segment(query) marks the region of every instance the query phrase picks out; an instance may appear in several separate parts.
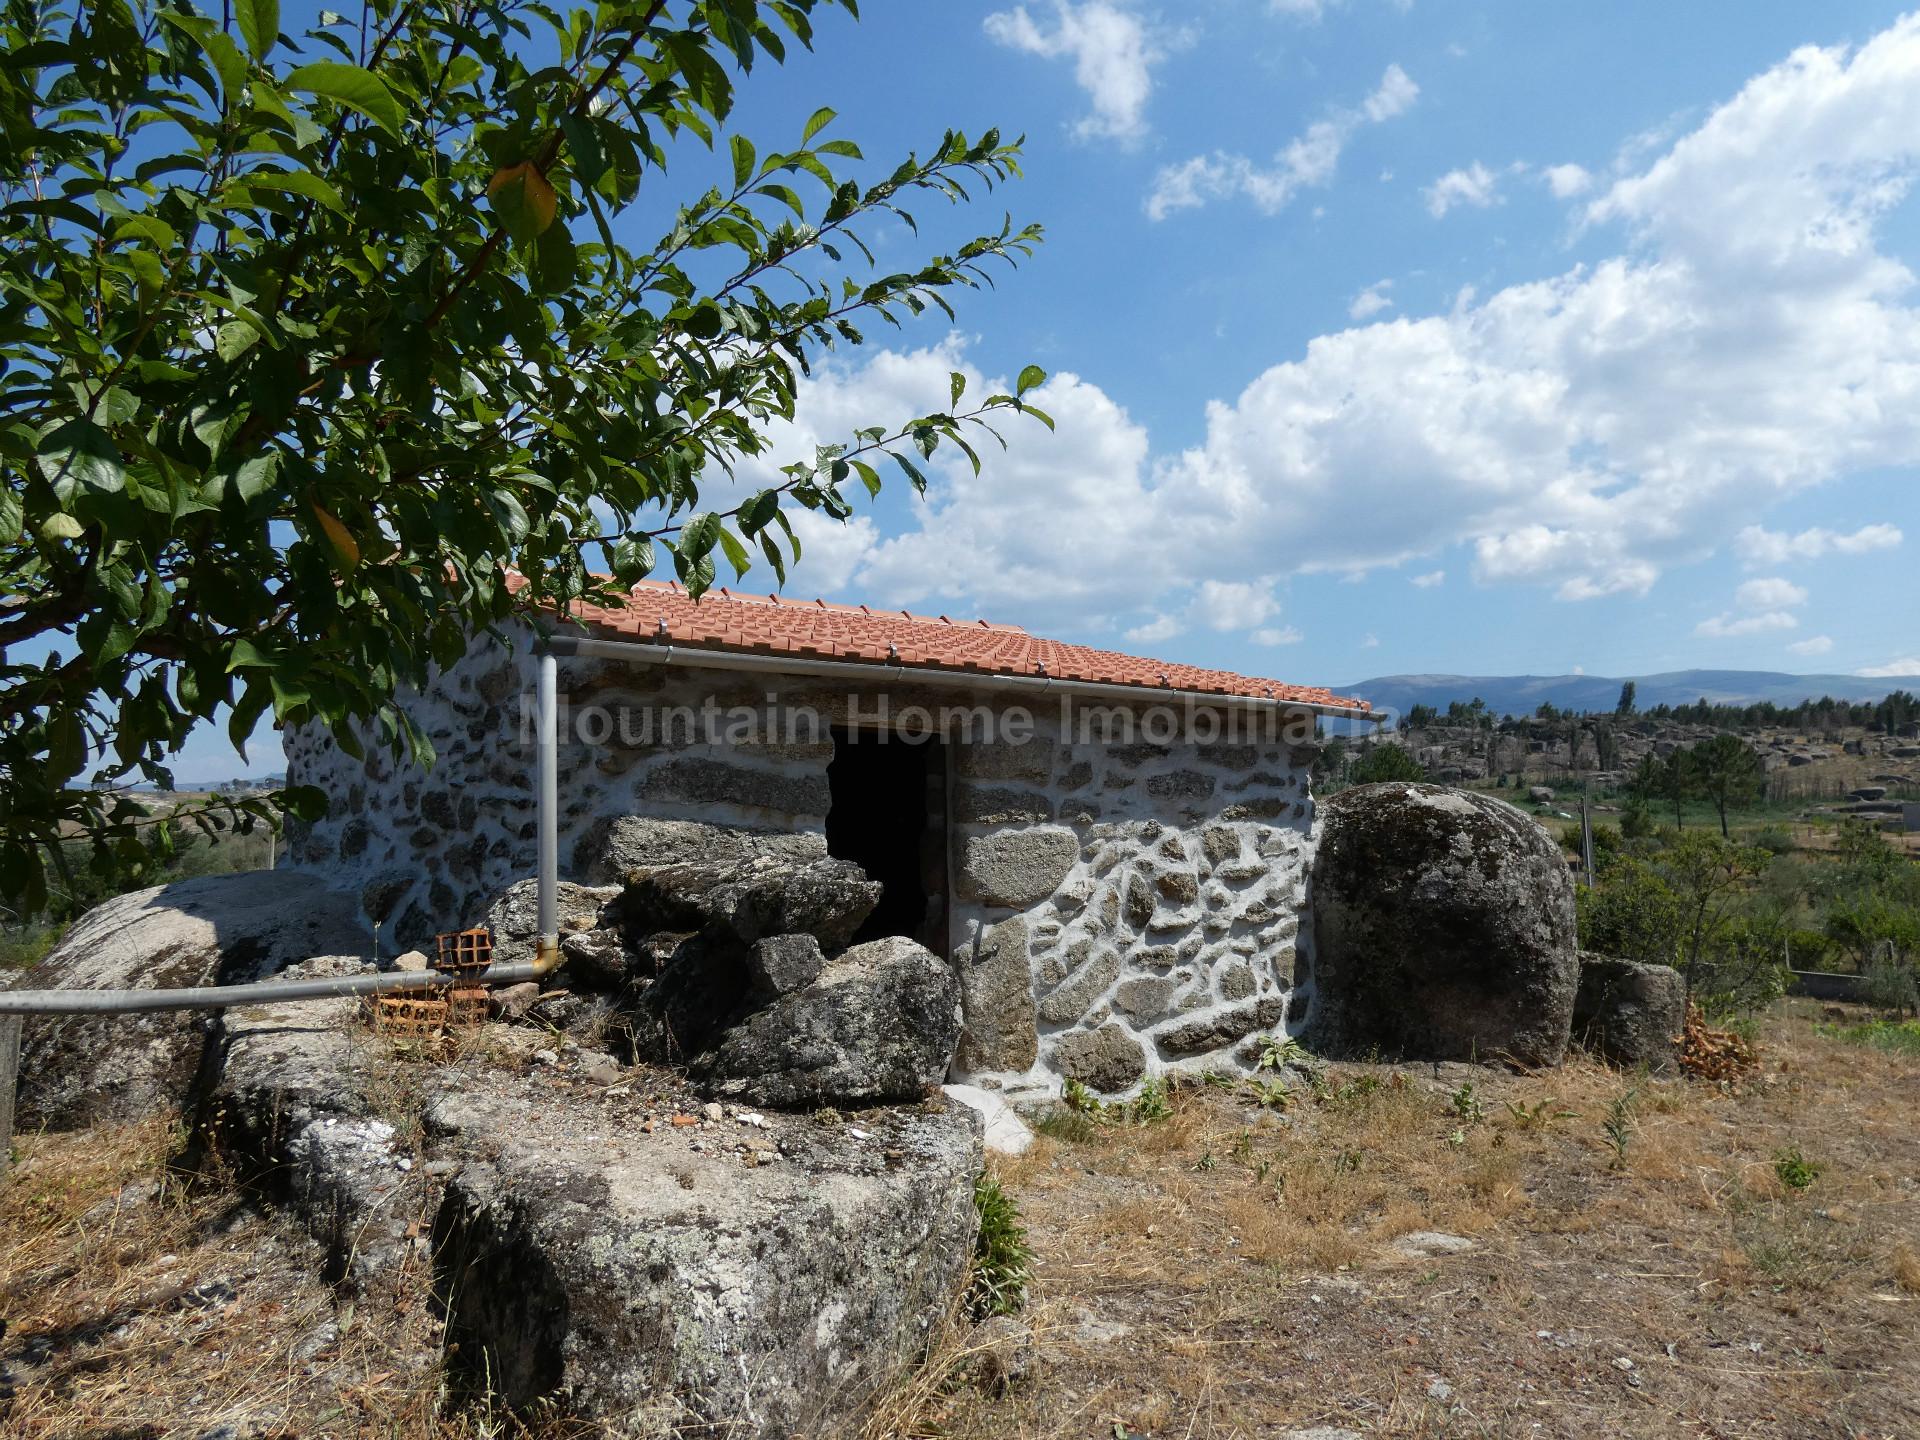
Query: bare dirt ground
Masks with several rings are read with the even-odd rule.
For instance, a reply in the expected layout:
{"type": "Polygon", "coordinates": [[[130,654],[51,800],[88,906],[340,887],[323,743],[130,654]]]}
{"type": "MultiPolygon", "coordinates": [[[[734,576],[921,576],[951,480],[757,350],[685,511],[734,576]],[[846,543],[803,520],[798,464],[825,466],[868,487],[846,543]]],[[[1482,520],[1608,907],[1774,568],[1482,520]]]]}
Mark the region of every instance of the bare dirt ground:
{"type": "MultiPolygon", "coordinates": [[[[1815,1030],[1820,1010],[1797,1002],[1762,1025],[1760,1074],[1736,1087],[1624,1076],[1581,1061],[1533,1078],[1473,1067],[1334,1066],[1275,1106],[1247,1086],[1178,1090],[1167,1119],[1144,1123],[1055,1116],[1033,1153],[998,1168],[1026,1216],[1039,1271],[1029,1312],[1040,1356],[1030,1377],[995,1396],[957,1338],[877,1414],[867,1436],[1273,1440],[1318,1425],[1370,1436],[1909,1437],[1920,1427],[1920,1056],[1883,1053],[1815,1030]]],[[[183,1188],[165,1169],[181,1138],[162,1123],[20,1139],[21,1160],[0,1198],[0,1436],[54,1437],[475,1437],[525,1434],[512,1419],[469,1410],[445,1416],[426,1246],[377,1291],[339,1298],[320,1278],[321,1255],[303,1234],[217,1185],[183,1188]]]]}
{"type": "Polygon", "coordinates": [[[1817,1008],[1796,1004],[1763,1024],[1761,1073],[1738,1087],[1622,1076],[1582,1061],[1533,1078],[1474,1068],[1337,1066],[1283,1112],[1247,1104],[1247,1091],[1204,1088],[1177,1093],[1172,1118],[1151,1125],[1050,1123],[1053,1135],[1001,1170],[1029,1225],[1039,1273],[1030,1315],[1041,1353],[1035,1376],[996,1399],[971,1386],[943,1394],[938,1364],[874,1432],[972,1437],[1275,1437],[1321,1425],[1370,1436],[1910,1437],[1920,1430],[1920,1063],[1816,1033],[1817,1008]],[[1416,1237],[1432,1230],[1473,1244],[1453,1253],[1416,1237]],[[1808,1177],[1782,1161],[1796,1154],[1819,1169],[1803,1189],[1782,1180],[1808,1177]]]}

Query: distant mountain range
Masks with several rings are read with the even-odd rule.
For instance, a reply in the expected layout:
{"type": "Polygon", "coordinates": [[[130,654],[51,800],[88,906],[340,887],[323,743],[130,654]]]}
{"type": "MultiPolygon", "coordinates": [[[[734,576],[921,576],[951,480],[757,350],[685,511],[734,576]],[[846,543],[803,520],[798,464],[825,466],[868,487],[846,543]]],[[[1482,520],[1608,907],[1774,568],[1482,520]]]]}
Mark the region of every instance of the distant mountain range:
{"type": "Polygon", "coordinates": [[[1845,675],[1794,675],[1770,672],[1690,670],[1632,677],[1608,677],[1580,674],[1553,676],[1469,676],[1433,674],[1384,676],[1335,687],[1337,694],[1357,696],[1372,702],[1376,710],[1390,709],[1399,714],[1421,703],[1445,710],[1453,701],[1469,702],[1478,696],[1498,715],[1530,715],[1545,701],[1565,711],[1612,712],[1627,678],[1635,680],[1639,708],[1694,703],[1704,698],[1713,703],[1734,704],[1774,703],[1785,707],[1825,697],[1852,702],[1877,701],[1896,690],[1920,691],[1920,676],[1868,678],[1845,675]]]}

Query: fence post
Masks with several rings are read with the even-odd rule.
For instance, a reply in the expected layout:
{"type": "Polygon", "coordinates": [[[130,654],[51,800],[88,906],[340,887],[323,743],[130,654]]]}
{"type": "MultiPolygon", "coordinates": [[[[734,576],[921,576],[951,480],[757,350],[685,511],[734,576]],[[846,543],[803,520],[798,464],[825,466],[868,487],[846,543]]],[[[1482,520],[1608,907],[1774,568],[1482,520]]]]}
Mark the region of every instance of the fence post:
{"type": "Polygon", "coordinates": [[[16,1084],[23,1016],[0,1016],[0,1184],[5,1181],[10,1163],[16,1084]]]}

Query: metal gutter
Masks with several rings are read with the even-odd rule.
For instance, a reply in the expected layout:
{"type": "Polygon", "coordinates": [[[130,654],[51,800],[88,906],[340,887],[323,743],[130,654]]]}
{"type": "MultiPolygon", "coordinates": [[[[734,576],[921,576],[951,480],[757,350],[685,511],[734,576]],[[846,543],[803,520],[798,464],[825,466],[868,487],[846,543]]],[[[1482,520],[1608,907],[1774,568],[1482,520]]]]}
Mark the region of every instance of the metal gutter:
{"type": "Polygon", "coordinates": [[[613,659],[666,666],[678,664],[718,669],[825,675],[875,682],[951,685],[962,688],[1019,688],[1130,701],[1142,704],[1171,701],[1266,710],[1305,712],[1349,719],[1368,719],[1370,711],[1315,702],[1172,688],[1158,688],[993,672],[968,672],[909,666],[896,662],[853,662],[605,639],[556,633],[545,640],[547,652],[554,655],[613,659]]]}

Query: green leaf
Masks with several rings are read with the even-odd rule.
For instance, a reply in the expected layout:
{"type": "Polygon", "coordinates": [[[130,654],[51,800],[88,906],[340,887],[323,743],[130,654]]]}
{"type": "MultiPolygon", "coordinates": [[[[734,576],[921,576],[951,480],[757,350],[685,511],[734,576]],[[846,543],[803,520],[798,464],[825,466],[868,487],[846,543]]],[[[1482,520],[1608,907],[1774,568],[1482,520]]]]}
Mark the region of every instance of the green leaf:
{"type": "Polygon", "coordinates": [[[274,798],[283,812],[298,820],[312,822],[325,818],[330,802],[325,790],[312,786],[292,786],[277,792],[274,798]]]}
{"type": "Polygon", "coordinates": [[[1024,367],[1019,374],[1016,386],[1016,393],[1022,397],[1030,390],[1044,384],[1047,378],[1047,372],[1039,366],[1030,364],[1024,367]]]}
{"type": "Polygon", "coordinates": [[[802,132],[802,143],[809,141],[836,117],[836,112],[828,107],[820,107],[808,120],[802,132]]]}
{"type": "Polygon", "coordinates": [[[736,578],[743,577],[751,566],[751,560],[749,554],[739,539],[723,527],[719,531],[719,543],[735,573],[736,578]]]}
{"type": "Polygon", "coordinates": [[[24,519],[24,507],[21,497],[10,487],[0,488],[0,545],[11,545],[18,539],[22,531],[24,519]]]}
{"type": "Polygon", "coordinates": [[[40,526],[38,532],[41,538],[49,541],[70,540],[79,539],[85,532],[79,521],[72,516],[62,512],[56,512],[47,518],[40,526]]]}
{"type": "Polygon", "coordinates": [[[278,40],[280,21],[279,0],[235,0],[235,16],[249,52],[258,60],[263,60],[278,40]]]}
{"type": "Polygon", "coordinates": [[[711,512],[704,512],[689,518],[682,528],[676,553],[684,560],[693,561],[707,555],[717,542],[721,527],[719,516],[711,512]]]}
{"type": "Polygon", "coordinates": [[[745,135],[736,134],[731,137],[730,144],[733,162],[735,189],[744,189],[753,175],[756,156],[755,147],[745,135]]]}
{"type": "Polygon", "coordinates": [[[280,458],[278,451],[270,450],[261,455],[251,458],[239,467],[234,476],[234,487],[244,500],[250,501],[271,488],[279,468],[280,458]]]}
{"type": "Polygon", "coordinates": [[[950,372],[950,404],[956,406],[964,394],[967,382],[964,375],[959,372],[950,372]]]}
{"type": "Polygon", "coordinates": [[[284,89],[314,95],[365,115],[389,133],[399,136],[404,120],[402,108],[386,85],[378,76],[358,66],[334,62],[315,62],[295,68],[282,82],[284,89]]]}
{"type": "Polygon", "coordinates": [[[116,494],[125,490],[126,476],[121,455],[110,436],[100,427],[85,419],[75,419],[57,427],[43,438],[37,448],[36,460],[41,473],[55,488],[57,494],[70,494],[75,483],[100,494],[116,494]]]}
{"type": "Polygon", "coordinates": [[[243,178],[247,188],[287,191],[314,200],[343,217],[349,214],[344,201],[336,189],[318,176],[304,171],[283,172],[269,171],[253,171],[243,178]]]}
{"type": "Polygon", "coordinates": [[[228,361],[236,359],[260,340],[260,333],[254,326],[243,321],[233,321],[222,325],[216,336],[215,347],[221,359],[228,361]]]}

